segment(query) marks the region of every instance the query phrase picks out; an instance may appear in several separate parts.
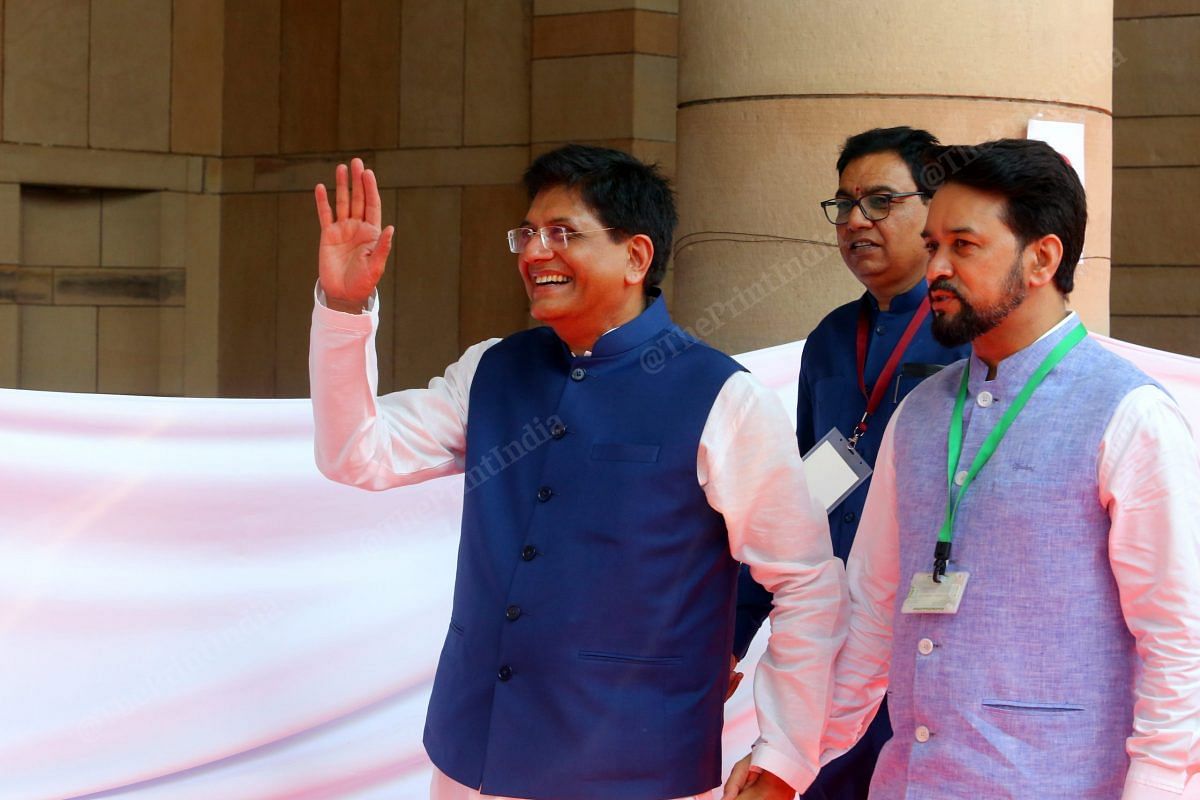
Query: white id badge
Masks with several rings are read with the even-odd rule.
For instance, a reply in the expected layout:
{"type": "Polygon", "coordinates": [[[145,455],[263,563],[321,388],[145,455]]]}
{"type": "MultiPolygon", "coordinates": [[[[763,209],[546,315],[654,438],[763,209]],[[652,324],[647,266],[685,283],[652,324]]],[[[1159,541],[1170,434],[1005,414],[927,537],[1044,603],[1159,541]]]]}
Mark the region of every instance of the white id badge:
{"type": "Polygon", "coordinates": [[[953,614],[957,613],[969,576],[968,572],[947,572],[941,576],[941,583],[933,582],[931,572],[918,572],[913,578],[908,594],[902,606],[902,613],[911,614],[953,614]]]}
{"type": "Polygon", "coordinates": [[[828,433],[803,457],[806,481],[812,497],[822,504],[827,513],[840,503],[872,474],[872,469],[849,445],[844,436],[835,428],[828,433]]]}

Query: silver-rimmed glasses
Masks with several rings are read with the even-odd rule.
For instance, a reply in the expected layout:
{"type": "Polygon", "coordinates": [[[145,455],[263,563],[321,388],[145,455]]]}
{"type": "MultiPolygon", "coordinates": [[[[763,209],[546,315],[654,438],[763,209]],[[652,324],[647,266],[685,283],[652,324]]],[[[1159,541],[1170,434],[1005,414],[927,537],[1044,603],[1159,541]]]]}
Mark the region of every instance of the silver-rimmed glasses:
{"type": "Polygon", "coordinates": [[[556,225],[543,227],[537,230],[527,227],[515,228],[507,232],[507,239],[510,251],[515,254],[520,254],[535,237],[539,237],[544,248],[555,252],[560,252],[567,249],[570,238],[588,233],[614,230],[610,227],[580,231],[574,231],[563,226],[556,225]]]}

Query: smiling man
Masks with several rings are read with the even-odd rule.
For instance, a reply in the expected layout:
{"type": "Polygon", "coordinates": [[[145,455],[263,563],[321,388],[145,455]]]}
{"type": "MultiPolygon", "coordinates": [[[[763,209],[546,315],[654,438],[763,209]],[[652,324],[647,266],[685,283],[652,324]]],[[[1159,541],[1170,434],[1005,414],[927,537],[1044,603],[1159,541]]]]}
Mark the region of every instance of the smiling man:
{"type": "Polygon", "coordinates": [[[853,604],[851,631],[838,661],[838,688],[827,738],[830,755],[851,746],[887,690],[894,736],[883,748],[871,787],[871,800],[957,797],[1157,800],[1200,796],[1200,467],[1191,433],[1174,401],[1145,374],[1088,338],[1078,316],[1065,307],[1085,238],[1086,198],[1075,171],[1046,144],[1023,139],[948,149],[946,161],[956,167],[932,199],[925,231],[934,334],[949,347],[971,342],[972,356],[929,379],[909,396],[884,434],[870,494],[848,566],[853,604]]]}
{"type": "MultiPolygon", "coordinates": [[[[921,235],[932,190],[924,178],[929,154],[938,141],[927,131],[905,127],[867,130],[847,138],[837,161],[838,185],[834,198],[820,204],[829,222],[835,226],[838,247],[844,263],[866,290],[861,297],[830,312],[811,333],[803,351],[799,380],[796,434],[800,453],[805,454],[832,429],[853,442],[856,452],[870,466],[875,462],[883,432],[897,406],[922,379],[970,353],[967,345],[943,346],[931,334],[925,268],[928,258],[921,235]]],[[[804,795],[806,800],[865,800],[878,751],[891,734],[885,707],[853,751],[822,769],[819,777],[804,795]]],[[[740,578],[735,657],[742,658],[771,608],[771,596],[744,571],[740,578]]],[[[850,552],[870,483],[869,478],[828,512],[834,553],[844,561],[850,552]]]]}
{"type": "Polygon", "coordinates": [[[372,337],[379,313],[376,289],[393,231],[383,230],[375,177],[357,160],[337,170],[336,215],[320,185],[315,192],[322,233],[310,358],[318,466],[332,479],[375,490],[467,471],[454,606],[432,691],[424,741],[435,768],[430,796],[439,800],[503,797],[549,800],[661,800],[706,796],[720,782],[722,713],[732,635],[737,561],[748,563],[756,579],[774,591],[779,614],[756,689],[763,740],[754,757],[766,776],[755,789],[757,797],[789,798],[815,776],[835,654],[844,637],[846,602],[843,570],[831,551],[823,512],[812,505],[782,405],[731,359],[689,337],[671,321],[657,286],[665,273],[676,217],[671,190],[656,170],[617,150],[569,145],[539,157],[524,176],[531,203],[526,219],[506,236],[539,328],[474,345],[427,388],[377,397],[372,337]],[[546,424],[549,435],[533,442],[522,434],[533,424],[546,424]],[[498,451],[510,456],[499,470],[486,459],[498,451]]]}

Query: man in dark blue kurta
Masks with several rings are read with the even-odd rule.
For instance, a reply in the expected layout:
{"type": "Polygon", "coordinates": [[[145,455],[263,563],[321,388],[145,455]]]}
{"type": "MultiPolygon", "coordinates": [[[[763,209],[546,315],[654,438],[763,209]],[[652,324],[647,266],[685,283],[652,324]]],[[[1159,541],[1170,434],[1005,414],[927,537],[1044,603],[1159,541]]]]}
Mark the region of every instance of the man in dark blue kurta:
{"type": "MultiPolygon", "coordinates": [[[[847,266],[867,290],[860,299],[835,309],[819,323],[807,340],[802,356],[797,409],[797,436],[800,453],[806,453],[833,428],[849,439],[863,420],[869,396],[882,378],[888,384],[856,443],[857,453],[873,467],[883,432],[895,408],[911,389],[941,366],[967,356],[969,347],[946,348],[933,339],[927,314],[928,291],[924,278],[926,255],[921,235],[931,189],[925,181],[926,157],[937,140],[926,131],[900,127],[867,131],[847,139],[837,163],[839,185],[835,198],[823,203],[828,220],[836,225],[839,250],[847,266]],[[911,326],[915,327],[891,374],[885,375],[885,366],[911,326]],[[857,353],[864,348],[865,362],[860,382],[857,353]]],[[[875,759],[891,732],[886,713],[880,713],[858,747],[825,767],[804,798],[855,800],[866,798],[875,759]]],[[[743,570],[739,583],[739,604],[735,653],[740,660],[771,607],[771,596],[743,570]]],[[[848,557],[870,484],[867,480],[830,511],[829,521],[834,553],[844,561],[848,557]]]]}

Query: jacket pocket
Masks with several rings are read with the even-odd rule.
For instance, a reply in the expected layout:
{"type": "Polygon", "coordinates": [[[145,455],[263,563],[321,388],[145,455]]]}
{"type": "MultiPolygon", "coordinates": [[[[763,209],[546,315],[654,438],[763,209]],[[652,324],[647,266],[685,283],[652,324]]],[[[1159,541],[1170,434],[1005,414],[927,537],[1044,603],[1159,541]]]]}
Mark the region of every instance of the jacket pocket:
{"type": "Polygon", "coordinates": [[[659,445],[623,443],[607,443],[599,442],[592,445],[590,456],[592,460],[637,462],[644,463],[653,463],[658,461],[661,448],[659,445]]]}
{"type": "Polygon", "coordinates": [[[581,660],[592,661],[631,664],[653,666],[670,666],[682,664],[682,658],[677,656],[660,657],[656,656],[645,656],[595,651],[581,651],[577,654],[581,660]]]}
{"type": "Polygon", "coordinates": [[[1051,714],[1081,712],[1086,711],[1083,705],[1056,702],[1050,703],[1000,699],[984,699],[980,702],[984,708],[1001,712],[1024,714],[1051,714]]]}

